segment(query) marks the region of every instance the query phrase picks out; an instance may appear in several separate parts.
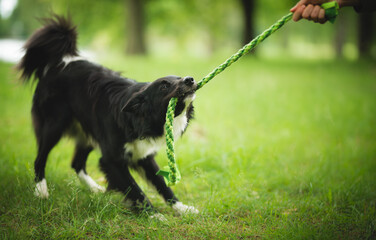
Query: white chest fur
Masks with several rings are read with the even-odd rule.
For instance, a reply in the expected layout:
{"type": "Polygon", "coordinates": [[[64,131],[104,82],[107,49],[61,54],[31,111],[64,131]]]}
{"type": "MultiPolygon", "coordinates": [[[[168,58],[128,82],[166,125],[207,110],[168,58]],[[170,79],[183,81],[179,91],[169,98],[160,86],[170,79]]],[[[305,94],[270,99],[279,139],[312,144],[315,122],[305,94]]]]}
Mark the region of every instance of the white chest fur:
{"type": "Polygon", "coordinates": [[[140,159],[142,159],[148,156],[149,155],[156,153],[159,149],[164,143],[165,142],[163,137],[158,137],[160,138],[148,138],[140,140],[136,140],[132,142],[128,143],[125,144],[125,152],[127,153],[131,153],[132,155],[132,161],[136,161],[140,159]]]}
{"type": "MultiPolygon", "coordinates": [[[[136,140],[132,142],[125,144],[125,153],[132,153],[132,161],[137,161],[157,152],[165,143],[165,133],[163,136],[156,138],[148,138],[140,140],[136,140]]],[[[174,119],[173,124],[174,140],[178,139],[182,134],[186,128],[188,123],[186,108],[181,114],[174,119]]],[[[186,104],[187,106],[190,104],[186,104]]]]}

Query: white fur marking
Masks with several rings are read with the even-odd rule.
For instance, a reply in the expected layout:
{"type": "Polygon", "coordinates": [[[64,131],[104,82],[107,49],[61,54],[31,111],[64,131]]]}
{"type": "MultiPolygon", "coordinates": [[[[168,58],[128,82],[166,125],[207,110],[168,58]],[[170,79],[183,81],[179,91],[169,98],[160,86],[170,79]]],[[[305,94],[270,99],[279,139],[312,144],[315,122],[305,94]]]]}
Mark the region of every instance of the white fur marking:
{"type": "Polygon", "coordinates": [[[186,110],[184,110],[184,112],[175,118],[174,117],[173,123],[173,127],[174,139],[178,139],[182,134],[186,128],[188,123],[188,120],[186,114],[186,110]]]}
{"type": "Polygon", "coordinates": [[[74,56],[68,55],[70,56],[64,56],[62,60],[63,61],[65,65],[64,67],[66,67],[69,63],[81,60],[87,60],[84,57],[80,56],[74,56]]]}
{"type": "Polygon", "coordinates": [[[187,110],[188,107],[195,98],[196,96],[197,95],[193,94],[188,96],[184,99],[185,104],[185,108],[182,113],[178,116],[174,118],[173,124],[174,138],[176,139],[180,137],[183,133],[188,125],[187,110]]]}
{"type": "Polygon", "coordinates": [[[184,100],[186,104],[186,107],[192,102],[195,100],[196,95],[194,94],[190,94],[192,95],[187,96],[184,100]]]}
{"type": "Polygon", "coordinates": [[[125,149],[127,153],[131,153],[132,155],[132,160],[135,161],[142,159],[148,156],[149,155],[156,153],[159,149],[165,142],[164,137],[159,137],[161,138],[148,138],[141,140],[136,140],[130,143],[126,143],[125,145],[125,149]]]}
{"type": "Polygon", "coordinates": [[[43,199],[47,199],[49,197],[47,185],[45,178],[40,181],[41,182],[36,183],[36,185],[34,193],[35,196],[40,198],[43,199]]]}
{"type": "Polygon", "coordinates": [[[101,192],[105,192],[105,188],[99,185],[88,175],[82,170],[78,173],[78,176],[81,182],[88,186],[92,192],[96,193],[101,192]]]}
{"type": "Polygon", "coordinates": [[[181,215],[186,214],[198,214],[199,212],[196,208],[192,206],[188,206],[184,204],[181,202],[176,202],[172,207],[173,209],[181,215]]]}

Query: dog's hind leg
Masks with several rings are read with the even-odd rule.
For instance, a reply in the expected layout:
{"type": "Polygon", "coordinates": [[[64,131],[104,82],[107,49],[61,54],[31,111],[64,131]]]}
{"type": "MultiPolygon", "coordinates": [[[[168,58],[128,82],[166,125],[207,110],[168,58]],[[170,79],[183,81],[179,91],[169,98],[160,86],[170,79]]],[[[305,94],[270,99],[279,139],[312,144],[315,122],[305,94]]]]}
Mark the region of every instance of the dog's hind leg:
{"type": "Polygon", "coordinates": [[[100,192],[105,192],[105,188],[99,185],[87,174],[86,169],[86,164],[87,158],[89,154],[93,149],[93,147],[89,146],[82,146],[84,145],[77,143],[74,155],[72,162],[72,167],[76,172],[78,176],[78,177],[82,183],[89,187],[90,190],[95,193],[100,192]]]}
{"type": "Polygon", "coordinates": [[[69,120],[66,115],[60,115],[53,117],[51,115],[46,118],[42,119],[41,116],[34,107],[32,111],[33,117],[33,122],[38,144],[38,153],[34,163],[35,177],[36,186],[34,192],[37,197],[44,198],[48,198],[49,194],[45,177],[45,169],[48,156],[51,150],[57,143],[60,139],[66,127],[69,120]]]}
{"type": "Polygon", "coordinates": [[[192,206],[188,206],[179,201],[177,197],[176,197],[171,189],[167,186],[163,177],[155,174],[159,171],[159,167],[156,162],[152,154],[144,159],[138,161],[135,170],[141,173],[144,178],[155,187],[159,194],[161,194],[167,203],[170,204],[175,211],[180,214],[193,213],[200,213],[197,209],[192,206]]]}

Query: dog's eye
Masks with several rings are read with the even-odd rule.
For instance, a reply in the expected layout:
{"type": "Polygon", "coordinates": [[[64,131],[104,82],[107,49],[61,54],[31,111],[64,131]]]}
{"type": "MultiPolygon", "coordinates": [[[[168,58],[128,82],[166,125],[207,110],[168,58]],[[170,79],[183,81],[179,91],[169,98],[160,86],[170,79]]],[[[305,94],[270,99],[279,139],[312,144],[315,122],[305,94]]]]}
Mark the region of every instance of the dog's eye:
{"type": "Polygon", "coordinates": [[[169,88],[171,84],[169,82],[165,81],[163,83],[162,81],[160,88],[161,90],[165,90],[169,88]]]}

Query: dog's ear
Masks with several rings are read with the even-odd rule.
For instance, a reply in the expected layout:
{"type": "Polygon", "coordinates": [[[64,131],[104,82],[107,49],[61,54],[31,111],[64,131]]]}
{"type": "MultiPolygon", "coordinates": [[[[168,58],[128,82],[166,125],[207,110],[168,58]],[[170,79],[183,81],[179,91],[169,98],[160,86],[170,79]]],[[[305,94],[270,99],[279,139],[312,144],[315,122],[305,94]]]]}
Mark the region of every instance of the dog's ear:
{"type": "Polygon", "coordinates": [[[146,95],[141,92],[142,93],[138,93],[131,97],[122,108],[122,111],[125,112],[134,112],[141,108],[141,106],[145,103],[146,99],[146,95]]]}

